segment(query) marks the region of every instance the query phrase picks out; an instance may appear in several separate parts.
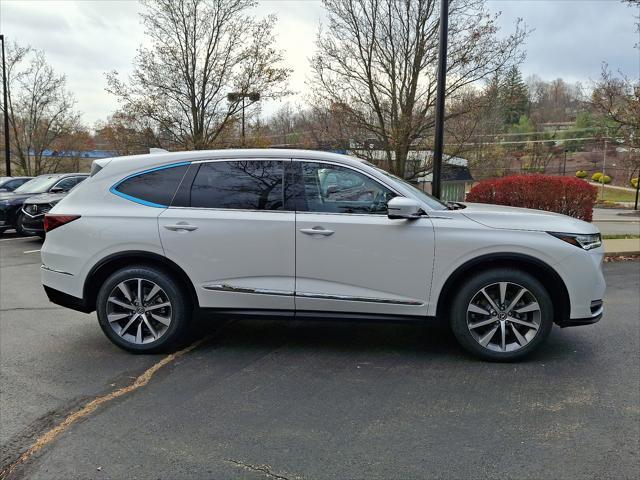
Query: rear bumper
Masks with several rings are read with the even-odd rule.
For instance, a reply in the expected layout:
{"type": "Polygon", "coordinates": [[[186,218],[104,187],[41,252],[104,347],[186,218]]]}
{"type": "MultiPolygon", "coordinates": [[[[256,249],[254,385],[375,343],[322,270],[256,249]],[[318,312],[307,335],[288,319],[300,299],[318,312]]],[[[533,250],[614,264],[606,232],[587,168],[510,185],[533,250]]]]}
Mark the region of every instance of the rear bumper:
{"type": "Polygon", "coordinates": [[[50,301],[55,304],[78,311],[85,313],[90,313],[94,310],[92,307],[88,306],[84,299],[76,297],[53,288],[46,285],[43,285],[45,291],[50,301]]]}

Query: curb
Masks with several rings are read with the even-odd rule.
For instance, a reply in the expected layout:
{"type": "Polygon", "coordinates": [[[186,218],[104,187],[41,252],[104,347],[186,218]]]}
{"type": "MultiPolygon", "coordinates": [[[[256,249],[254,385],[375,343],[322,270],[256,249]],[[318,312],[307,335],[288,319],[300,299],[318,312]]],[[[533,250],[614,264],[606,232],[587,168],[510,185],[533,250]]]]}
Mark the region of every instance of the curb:
{"type": "Polygon", "coordinates": [[[599,223],[625,223],[640,224],[640,219],[631,219],[627,220],[621,219],[608,219],[604,220],[592,220],[591,224],[592,223],[596,224],[599,223]]]}
{"type": "Polygon", "coordinates": [[[640,251],[623,251],[619,252],[605,252],[605,257],[620,256],[640,256],[640,251]]]}

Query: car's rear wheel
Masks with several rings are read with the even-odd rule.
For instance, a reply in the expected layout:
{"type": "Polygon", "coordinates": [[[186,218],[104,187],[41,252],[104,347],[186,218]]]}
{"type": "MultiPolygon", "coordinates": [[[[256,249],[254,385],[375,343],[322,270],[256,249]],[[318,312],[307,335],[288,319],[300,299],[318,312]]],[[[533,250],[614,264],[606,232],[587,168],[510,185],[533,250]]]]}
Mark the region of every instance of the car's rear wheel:
{"type": "Polygon", "coordinates": [[[178,346],[183,340],[191,318],[191,309],[187,295],[182,286],[163,271],[149,266],[136,266],[118,270],[107,279],[99,290],[96,307],[100,326],[109,339],[121,348],[137,353],[151,353],[170,350],[178,346]]]}
{"type": "Polygon", "coordinates": [[[510,269],[495,269],[478,274],[462,285],[455,298],[451,314],[451,323],[454,334],[462,346],[471,353],[484,359],[496,361],[513,361],[524,357],[534,351],[547,338],[553,323],[553,306],[551,298],[544,286],[534,277],[522,271],[510,269]]]}

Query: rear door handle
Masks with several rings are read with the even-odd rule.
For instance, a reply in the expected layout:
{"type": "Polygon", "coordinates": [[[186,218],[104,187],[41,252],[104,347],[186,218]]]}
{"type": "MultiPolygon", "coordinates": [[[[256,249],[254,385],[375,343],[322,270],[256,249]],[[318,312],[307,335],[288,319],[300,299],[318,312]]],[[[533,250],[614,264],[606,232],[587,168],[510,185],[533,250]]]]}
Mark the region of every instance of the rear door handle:
{"type": "Polygon", "coordinates": [[[179,224],[165,225],[164,224],[164,228],[171,231],[193,231],[198,229],[198,227],[194,225],[192,225],[185,223],[177,223],[179,224]]]}
{"type": "Polygon", "coordinates": [[[324,227],[317,226],[312,228],[306,229],[300,229],[300,233],[301,232],[308,235],[318,235],[329,236],[335,233],[333,232],[335,231],[322,228],[324,227]]]}

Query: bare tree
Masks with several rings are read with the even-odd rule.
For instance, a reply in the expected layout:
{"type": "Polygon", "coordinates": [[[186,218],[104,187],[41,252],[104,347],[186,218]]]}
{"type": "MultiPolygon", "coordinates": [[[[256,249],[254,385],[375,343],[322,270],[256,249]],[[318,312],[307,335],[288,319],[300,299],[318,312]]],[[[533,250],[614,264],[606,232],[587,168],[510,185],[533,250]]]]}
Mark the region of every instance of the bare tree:
{"type": "Polygon", "coordinates": [[[122,110],[114,112],[106,121],[97,122],[95,126],[95,137],[96,145],[99,149],[104,150],[113,151],[120,155],[129,155],[147,153],[151,147],[160,148],[169,148],[173,146],[166,143],[166,139],[162,138],[156,128],[156,124],[147,117],[140,117],[122,110]]]}
{"type": "Polygon", "coordinates": [[[47,62],[42,51],[36,50],[13,43],[7,50],[8,109],[14,162],[21,172],[28,175],[36,175],[47,172],[57,171],[61,160],[59,156],[45,156],[46,151],[55,149],[64,137],[74,134],[80,127],[79,115],[74,111],[75,99],[66,89],[66,80],[64,75],[57,75],[47,62]]]}
{"type": "MultiPolygon", "coordinates": [[[[203,149],[212,145],[241,107],[240,100],[228,103],[227,96],[229,92],[259,92],[262,98],[278,98],[288,93],[286,85],[290,70],[281,66],[282,53],[274,48],[273,28],[277,19],[272,16],[257,21],[246,13],[257,3],[253,0],[143,0],[144,11],[141,15],[150,47],[140,47],[135,60],[135,70],[127,83],[119,79],[117,72],[108,73],[108,91],[119,97],[128,113],[153,120],[158,130],[167,134],[177,144],[184,148],[203,149]]],[[[248,102],[249,112],[253,102],[248,102]]]]}
{"type": "Polygon", "coordinates": [[[640,149],[640,80],[635,81],[630,79],[621,73],[615,77],[606,64],[605,64],[602,69],[601,77],[594,87],[591,100],[594,111],[602,120],[609,134],[622,139],[635,155],[629,155],[625,165],[631,172],[632,177],[640,168],[640,157],[638,153],[640,149]]]}
{"type": "MultiPolygon", "coordinates": [[[[313,58],[315,102],[329,106],[337,104],[344,106],[350,124],[367,132],[381,142],[388,163],[396,174],[405,175],[407,154],[415,142],[422,142],[434,123],[434,114],[438,37],[438,0],[324,0],[328,16],[328,28],[318,33],[317,42],[318,52],[313,58]]],[[[518,24],[514,33],[502,39],[498,39],[496,18],[485,11],[484,0],[452,0],[450,4],[450,44],[448,58],[446,95],[451,99],[466,87],[520,61],[522,56],[518,50],[527,34],[518,24]]]]}

